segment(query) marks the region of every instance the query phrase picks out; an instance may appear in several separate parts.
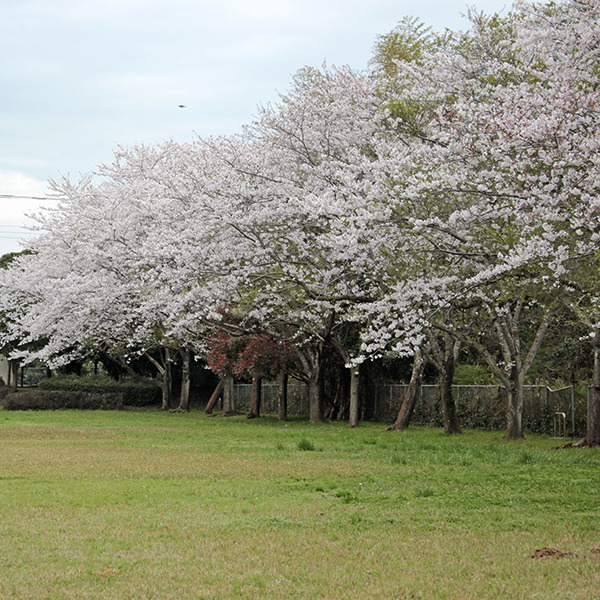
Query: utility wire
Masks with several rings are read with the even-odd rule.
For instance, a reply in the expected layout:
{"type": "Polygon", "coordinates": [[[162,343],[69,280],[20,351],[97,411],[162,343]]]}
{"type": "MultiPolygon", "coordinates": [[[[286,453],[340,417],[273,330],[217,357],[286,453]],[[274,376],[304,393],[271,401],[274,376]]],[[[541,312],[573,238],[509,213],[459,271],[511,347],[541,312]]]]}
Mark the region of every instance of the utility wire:
{"type": "Polygon", "coordinates": [[[0,239],[6,239],[19,240],[23,239],[23,236],[30,236],[39,234],[40,232],[36,230],[32,230],[23,226],[7,224],[0,224],[0,239]]]}
{"type": "Polygon", "coordinates": [[[17,234],[23,232],[35,232],[38,230],[22,225],[16,225],[8,223],[4,224],[5,223],[0,223],[0,233],[4,233],[17,234]],[[15,229],[17,231],[11,231],[15,229]]]}
{"type": "Polygon", "coordinates": [[[0,199],[26,199],[46,201],[54,201],[65,200],[65,198],[57,197],[36,196],[22,195],[4,194],[0,194],[0,199]]]}

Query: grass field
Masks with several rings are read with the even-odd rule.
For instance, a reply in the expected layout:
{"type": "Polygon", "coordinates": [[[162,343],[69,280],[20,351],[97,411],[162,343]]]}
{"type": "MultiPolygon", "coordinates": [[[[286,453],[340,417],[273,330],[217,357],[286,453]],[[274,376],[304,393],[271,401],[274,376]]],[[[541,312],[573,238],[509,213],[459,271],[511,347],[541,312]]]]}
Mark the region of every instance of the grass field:
{"type": "Polygon", "coordinates": [[[341,424],[310,425],[297,419],[284,425],[269,417],[251,421],[240,418],[207,417],[198,412],[180,416],[156,411],[122,412],[0,412],[0,599],[5,600],[119,599],[369,599],[600,599],[600,450],[553,450],[558,441],[530,435],[525,442],[504,443],[501,433],[469,431],[461,437],[446,438],[440,430],[416,428],[401,434],[385,431],[381,424],[363,424],[355,430],[341,424]]]}

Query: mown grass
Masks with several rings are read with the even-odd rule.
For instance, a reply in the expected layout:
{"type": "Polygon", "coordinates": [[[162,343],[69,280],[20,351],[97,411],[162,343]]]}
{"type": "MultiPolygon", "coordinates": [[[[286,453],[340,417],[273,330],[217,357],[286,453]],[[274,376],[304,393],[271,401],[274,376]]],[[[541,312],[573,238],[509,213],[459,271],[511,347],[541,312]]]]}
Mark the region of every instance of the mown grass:
{"type": "Polygon", "coordinates": [[[144,412],[0,412],[0,598],[8,600],[117,599],[347,598],[372,599],[456,599],[493,598],[600,599],[600,452],[596,450],[554,450],[555,440],[530,435],[526,442],[506,443],[498,433],[470,431],[459,437],[445,437],[440,430],[415,428],[402,434],[384,431],[380,424],[363,424],[356,430],[341,424],[309,425],[301,419],[282,424],[269,417],[258,420],[144,412]],[[545,546],[574,554],[564,558],[531,559],[532,552],[545,546]]]}

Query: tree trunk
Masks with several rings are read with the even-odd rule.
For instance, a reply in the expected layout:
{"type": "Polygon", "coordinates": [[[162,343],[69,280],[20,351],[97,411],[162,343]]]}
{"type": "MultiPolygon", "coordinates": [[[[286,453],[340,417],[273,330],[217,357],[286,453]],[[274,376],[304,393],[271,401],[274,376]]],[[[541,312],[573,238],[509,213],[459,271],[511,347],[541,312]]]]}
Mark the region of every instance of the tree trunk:
{"type": "Polygon", "coordinates": [[[227,377],[224,384],[223,395],[223,412],[225,416],[228,416],[236,414],[235,408],[234,395],[234,381],[233,377],[227,377]]]}
{"type": "Polygon", "coordinates": [[[323,422],[323,408],[324,392],[322,348],[322,343],[312,347],[308,347],[297,351],[297,356],[302,367],[303,372],[308,380],[309,422],[323,422]]]}
{"type": "Polygon", "coordinates": [[[250,411],[246,418],[260,418],[260,410],[262,391],[262,377],[257,375],[252,377],[252,385],[251,396],[250,411]]]}
{"type": "Polygon", "coordinates": [[[504,440],[517,440],[524,439],[522,419],[523,409],[523,388],[522,375],[517,367],[513,366],[510,375],[510,383],[507,387],[507,429],[504,440]]]}
{"type": "Polygon", "coordinates": [[[323,422],[323,407],[324,391],[323,368],[320,352],[318,352],[309,376],[309,423],[323,422]]]}
{"type": "Polygon", "coordinates": [[[190,362],[191,354],[189,349],[185,349],[180,352],[182,357],[182,377],[180,397],[179,410],[185,412],[190,412],[189,403],[191,379],[190,368],[190,362]]]}
{"type": "Polygon", "coordinates": [[[221,378],[215,389],[212,394],[205,408],[204,413],[207,414],[212,414],[212,412],[220,395],[224,388],[225,380],[221,378]]]}
{"type": "Polygon", "coordinates": [[[323,355],[325,346],[330,338],[333,327],[335,322],[336,314],[335,310],[330,310],[323,328],[320,335],[320,341],[316,344],[305,349],[297,351],[297,355],[302,365],[303,370],[308,379],[309,393],[309,423],[323,422],[324,418],[323,413],[324,396],[325,392],[324,387],[324,378],[323,355]]]}
{"type": "Polygon", "coordinates": [[[164,348],[164,365],[162,375],[162,382],[161,386],[162,392],[162,410],[169,410],[172,405],[172,373],[170,356],[170,352],[168,348],[164,348]]]}
{"type": "Polygon", "coordinates": [[[459,424],[456,405],[454,400],[452,379],[445,375],[440,374],[440,392],[443,415],[444,431],[445,435],[457,434],[461,434],[462,431],[459,424]]]}
{"type": "Polygon", "coordinates": [[[420,393],[421,381],[426,362],[421,350],[417,349],[415,352],[411,377],[407,391],[396,421],[388,430],[392,430],[401,431],[407,428],[415,408],[420,393]]]}
{"type": "MultiPolygon", "coordinates": [[[[524,357],[524,345],[521,340],[520,331],[524,302],[520,298],[510,310],[501,310],[502,306],[485,305],[487,313],[492,317],[497,339],[501,349],[505,365],[511,365],[509,373],[500,366],[496,357],[479,341],[464,335],[458,338],[477,349],[484,358],[492,371],[500,380],[507,393],[507,430],[505,436],[505,440],[520,440],[524,438],[522,418],[523,408],[523,387],[525,376],[531,367],[540,347],[549,324],[551,313],[547,307],[544,312],[538,324],[536,333],[527,352],[524,357]]],[[[458,332],[447,331],[455,336],[458,332]]]]}
{"type": "Polygon", "coordinates": [[[458,419],[457,408],[454,400],[453,391],[453,383],[456,363],[455,352],[455,342],[449,334],[445,332],[445,348],[443,364],[440,373],[440,390],[443,415],[444,429],[445,434],[449,435],[462,433],[458,419]]]}
{"type": "Polygon", "coordinates": [[[287,421],[288,417],[287,411],[288,391],[288,376],[287,372],[283,371],[279,374],[278,410],[278,421],[287,421]]]}
{"type": "Polygon", "coordinates": [[[600,446],[600,329],[597,329],[594,336],[593,340],[594,360],[592,388],[591,386],[587,424],[586,435],[583,441],[577,444],[588,447],[596,447],[600,446]]]}
{"type": "Polygon", "coordinates": [[[360,369],[358,365],[351,369],[350,394],[349,423],[349,427],[357,427],[359,423],[359,398],[360,376],[360,369]]]}
{"type": "MultiPolygon", "coordinates": [[[[153,357],[151,353],[147,353],[146,355],[148,359],[156,368],[160,376],[159,385],[162,392],[162,410],[169,410],[172,405],[172,377],[170,353],[169,349],[165,347],[161,350],[159,350],[159,354],[163,354],[161,360],[158,360],[153,357]]],[[[126,362],[121,357],[120,363],[128,372],[135,376],[137,376],[126,362]]]]}
{"type": "MultiPolygon", "coordinates": [[[[357,427],[359,423],[359,411],[360,371],[360,366],[357,365],[350,368],[350,382],[349,399],[347,395],[347,377],[344,370],[343,378],[344,382],[342,388],[344,391],[338,409],[337,419],[341,419],[346,411],[348,418],[350,427],[357,427]]],[[[350,353],[340,338],[333,335],[333,342],[344,361],[346,365],[351,364],[352,358],[350,353]]]]}

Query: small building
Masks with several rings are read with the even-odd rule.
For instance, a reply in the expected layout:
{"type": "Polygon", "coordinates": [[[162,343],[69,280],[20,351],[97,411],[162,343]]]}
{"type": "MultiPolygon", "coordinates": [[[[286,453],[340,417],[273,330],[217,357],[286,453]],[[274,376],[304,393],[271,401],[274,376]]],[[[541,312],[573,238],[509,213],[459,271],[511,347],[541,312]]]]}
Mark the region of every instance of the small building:
{"type": "Polygon", "coordinates": [[[8,383],[9,375],[9,363],[7,359],[2,355],[0,355],[0,378],[5,385],[9,384],[8,383]]]}
{"type": "Polygon", "coordinates": [[[4,355],[0,354],[0,377],[2,381],[6,385],[12,386],[16,386],[18,375],[18,361],[12,361],[8,359],[4,355]]]}

